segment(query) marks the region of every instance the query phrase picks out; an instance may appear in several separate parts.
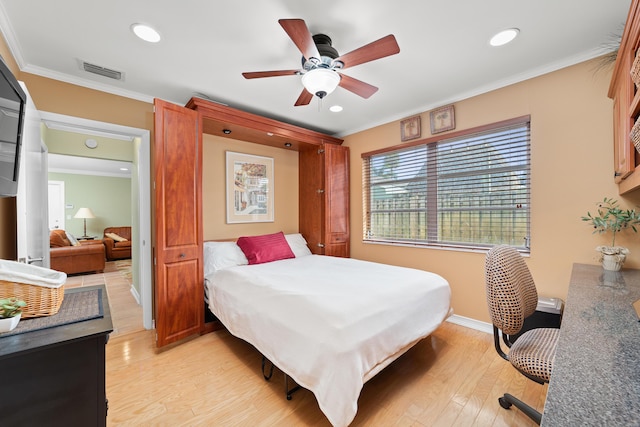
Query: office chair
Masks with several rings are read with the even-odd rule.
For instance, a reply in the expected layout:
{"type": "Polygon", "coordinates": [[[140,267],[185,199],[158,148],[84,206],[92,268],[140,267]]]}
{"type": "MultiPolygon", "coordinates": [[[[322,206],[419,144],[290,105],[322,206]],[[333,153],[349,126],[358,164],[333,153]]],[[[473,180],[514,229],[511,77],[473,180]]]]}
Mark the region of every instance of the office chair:
{"type": "MultiPolygon", "coordinates": [[[[537,307],[538,297],[534,281],[524,260],[515,248],[505,245],[499,245],[492,248],[487,254],[485,263],[486,296],[493,327],[495,348],[500,356],[511,363],[517,370],[530,379],[540,384],[549,383],[558,340],[559,328],[539,328],[526,331],[513,342],[506,336],[517,334],[523,327],[524,319],[534,313],[537,307]],[[507,354],[502,349],[500,334],[504,343],[509,349],[507,354]]],[[[509,409],[513,404],[535,422],[540,425],[542,414],[530,406],[510,394],[506,393],[498,399],[502,408],[509,409]]]]}

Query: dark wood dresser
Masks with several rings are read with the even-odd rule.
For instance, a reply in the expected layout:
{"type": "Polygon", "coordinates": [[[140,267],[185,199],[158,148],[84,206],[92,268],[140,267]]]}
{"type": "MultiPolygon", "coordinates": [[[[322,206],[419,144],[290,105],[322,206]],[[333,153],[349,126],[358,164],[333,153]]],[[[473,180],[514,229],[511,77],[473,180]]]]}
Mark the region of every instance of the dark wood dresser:
{"type": "MultiPolygon", "coordinates": [[[[4,337],[0,334],[0,424],[10,426],[106,426],[107,404],[105,389],[105,347],[113,328],[105,285],[99,285],[65,290],[65,301],[70,293],[101,289],[103,317],[4,337]]],[[[64,302],[60,310],[65,308],[64,302]]]]}

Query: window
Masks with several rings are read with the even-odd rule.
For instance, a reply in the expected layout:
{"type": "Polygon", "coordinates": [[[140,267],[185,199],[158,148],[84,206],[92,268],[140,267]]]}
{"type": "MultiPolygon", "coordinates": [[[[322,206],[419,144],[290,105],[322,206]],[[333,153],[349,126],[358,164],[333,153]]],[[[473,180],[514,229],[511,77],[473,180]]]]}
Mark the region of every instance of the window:
{"type": "Polygon", "coordinates": [[[401,243],[446,247],[469,248],[484,248],[499,244],[508,244],[528,252],[530,229],[530,120],[528,116],[449,135],[443,140],[435,138],[388,149],[363,154],[364,240],[372,242],[401,243]]]}

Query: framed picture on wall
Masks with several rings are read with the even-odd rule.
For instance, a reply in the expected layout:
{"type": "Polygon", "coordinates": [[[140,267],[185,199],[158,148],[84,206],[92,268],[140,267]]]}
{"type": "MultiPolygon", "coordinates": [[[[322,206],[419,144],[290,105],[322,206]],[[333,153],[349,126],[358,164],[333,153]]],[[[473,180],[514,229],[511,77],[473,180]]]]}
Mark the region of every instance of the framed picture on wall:
{"type": "Polygon", "coordinates": [[[431,129],[431,133],[434,134],[455,129],[455,113],[453,104],[447,106],[441,107],[431,111],[430,115],[431,129]]]}
{"type": "Polygon", "coordinates": [[[401,121],[401,141],[407,141],[415,139],[420,138],[421,134],[421,125],[420,116],[415,116],[401,121]]]}
{"type": "Polygon", "coordinates": [[[258,156],[227,151],[226,156],[226,199],[227,223],[270,222],[274,222],[274,165],[273,158],[258,156]]]}

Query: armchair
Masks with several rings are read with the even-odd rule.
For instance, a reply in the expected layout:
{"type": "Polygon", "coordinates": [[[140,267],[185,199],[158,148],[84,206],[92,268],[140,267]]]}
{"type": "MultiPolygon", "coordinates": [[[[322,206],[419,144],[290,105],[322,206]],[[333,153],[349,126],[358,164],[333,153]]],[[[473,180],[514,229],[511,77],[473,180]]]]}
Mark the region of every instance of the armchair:
{"type": "Polygon", "coordinates": [[[50,231],[50,263],[51,269],[64,272],[67,274],[74,274],[95,272],[99,273],[104,271],[105,266],[105,252],[104,247],[99,240],[97,241],[90,240],[77,242],[76,244],[72,244],[64,230],[57,229],[50,231]]]}
{"type": "Polygon", "coordinates": [[[102,240],[105,248],[105,254],[108,261],[131,258],[131,226],[122,226],[120,227],[108,227],[104,229],[104,236],[102,240]]]}

